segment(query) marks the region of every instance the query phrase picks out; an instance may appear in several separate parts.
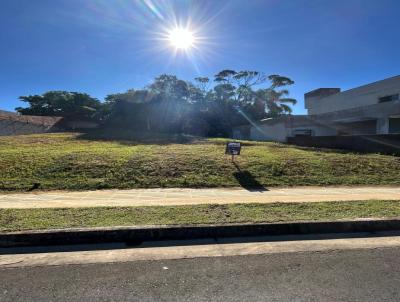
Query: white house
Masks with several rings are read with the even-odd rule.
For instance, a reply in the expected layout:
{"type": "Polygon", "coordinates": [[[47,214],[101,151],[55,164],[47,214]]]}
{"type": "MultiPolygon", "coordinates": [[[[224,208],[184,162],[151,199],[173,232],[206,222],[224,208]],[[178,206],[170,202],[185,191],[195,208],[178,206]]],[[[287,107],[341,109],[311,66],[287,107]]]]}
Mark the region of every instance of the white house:
{"type": "MultiPolygon", "coordinates": [[[[344,91],[339,88],[320,88],[305,94],[305,107],[308,111],[308,115],[295,115],[263,120],[250,127],[248,138],[256,140],[268,140],[286,142],[288,137],[299,136],[326,136],[349,135],[384,134],[400,133],[400,76],[393,77],[344,91]]],[[[242,138],[241,127],[234,129],[233,138],[242,138]]]]}

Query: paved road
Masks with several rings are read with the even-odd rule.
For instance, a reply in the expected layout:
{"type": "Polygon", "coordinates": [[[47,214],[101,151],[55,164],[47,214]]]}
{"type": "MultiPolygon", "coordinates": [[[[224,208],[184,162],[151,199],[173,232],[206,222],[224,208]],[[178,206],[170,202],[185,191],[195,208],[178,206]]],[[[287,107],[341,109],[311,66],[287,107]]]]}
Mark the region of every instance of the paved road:
{"type": "Polygon", "coordinates": [[[336,250],[321,252],[301,252],[274,254],[150,261],[104,264],[49,266],[0,269],[0,301],[7,301],[375,301],[400,301],[400,247],[355,250],[336,250]]]}
{"type": "Polygon", "coordinates": [[[268,190],[260,191],[250,191],[238,188],[218,189],[144,189],[122,190],[110,190],[75,192],[61,192],[61,191],[30,193],[8,194],[0,195],[0,208],[23,208],[66,207],[111,206],[137,206],[170,205],[205,204],[214,203],[222,204],[233,203],[248,203],[255,202],[260,203],[283,202],[306,202],[329,201],[370,200],[371,199],[400,200],[400,187],[384,187],[306,187],[284,188],[272,188],[268,190]]]}

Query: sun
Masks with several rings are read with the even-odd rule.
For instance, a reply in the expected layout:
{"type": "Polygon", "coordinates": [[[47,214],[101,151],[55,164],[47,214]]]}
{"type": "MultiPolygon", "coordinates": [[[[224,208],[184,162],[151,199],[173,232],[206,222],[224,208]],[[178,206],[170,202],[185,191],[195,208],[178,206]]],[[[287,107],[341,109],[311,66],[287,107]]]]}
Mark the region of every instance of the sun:
{"type": "Polygon", "coordinates": [[[183,28],[173,28],[168,34],[168,39],[171,45],[177,49],[187,50],[192,47],[193,47],[195,42],[195,38],[193,34],[190,30],[183,28]]]}

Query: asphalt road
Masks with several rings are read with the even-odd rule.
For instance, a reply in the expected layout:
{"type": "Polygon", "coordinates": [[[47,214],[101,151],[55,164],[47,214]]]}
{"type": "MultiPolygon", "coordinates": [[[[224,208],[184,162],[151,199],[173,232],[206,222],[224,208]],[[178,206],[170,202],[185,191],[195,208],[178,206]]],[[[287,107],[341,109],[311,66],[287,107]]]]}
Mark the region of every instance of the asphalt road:
{"type": "Polygon", "coordinates": [[[259,255],[170,260],[140,261],[120,263],[8,268],[0,268],[0,301],[400,301],[400,247],[353,250],[337,250],[321,252],[305,252],[259,255]]]}

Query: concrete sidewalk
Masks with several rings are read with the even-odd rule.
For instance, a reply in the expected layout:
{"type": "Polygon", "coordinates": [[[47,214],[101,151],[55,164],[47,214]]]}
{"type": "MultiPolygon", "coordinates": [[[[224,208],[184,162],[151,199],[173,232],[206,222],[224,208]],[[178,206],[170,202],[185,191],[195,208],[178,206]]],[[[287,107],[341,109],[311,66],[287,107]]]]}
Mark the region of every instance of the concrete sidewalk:
{"type": "Polygon", "coordinates": [[[0,195],[0,208],[51,208],[74,207],[117,206],[143,206],[208,204],[251,203],[298,202],[339,201],[362,200],[378,199],[385,200],[400,200],[400,187],[296,187],[292,188],[274,188],[264,191],[250,191],[239,188],[195,189],[180,189],[176,188],[160,189],[105,190],[77,192],[66,192],[60,191],[29,193],[7,194],[0,195]]]}

